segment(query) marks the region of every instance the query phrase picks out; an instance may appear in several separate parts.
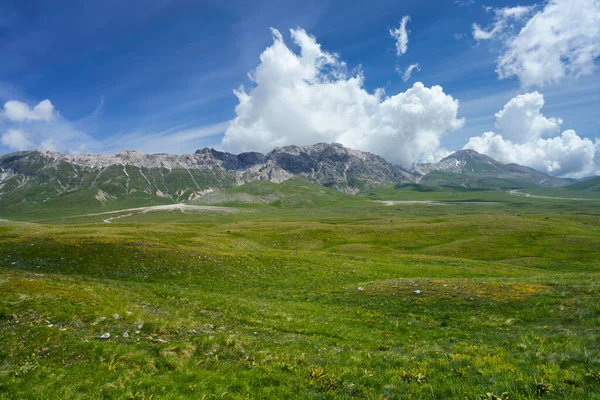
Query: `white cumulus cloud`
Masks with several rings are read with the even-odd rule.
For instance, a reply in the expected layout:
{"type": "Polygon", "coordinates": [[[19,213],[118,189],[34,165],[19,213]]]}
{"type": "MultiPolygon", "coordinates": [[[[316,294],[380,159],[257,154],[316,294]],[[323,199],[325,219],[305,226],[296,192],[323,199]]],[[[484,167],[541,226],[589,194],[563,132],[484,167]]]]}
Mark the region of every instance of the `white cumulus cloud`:
{"type": "Polygon", "coordinates": [[[50,121],[55,118],[55,113],[53,104],[47,99],[40,102],[39,104],[32,108],[25,103],[19,101],[13,100],[6,102],[4,106],[4,115],[8,120],[17,122],[40,121],[50,121]]]}
{"type": "Polygon", "coordinates": [[[242,88],[234,92],[239,100],[235,118],[226,130],[222,145],[227,151],[238,152],[252,150],[266,152],[277,146],[313,144],[319,142],[337,142],[349,147],[373,152],[403,166],[408,166],[419,161],[433,161],[441,155],[448,153],[440,148],[440,138],[447,133],[463,126],[464,120],[457,117],[459,103],[439,86],[426,87],[420,82],[415,83],[409,90],[388,97],[381,88],[372,93],[364,90],[362,74],[348,75],[345,63],[336,55],[322,50],[316,39],[301,29],[291,30],[292,39],[300,48],[300,54],[296,54],[285,43],[280,33],[273,29],[274,43],[261,54],[259,66],[251,74],[255,85],[249,90],[242,88]]]}
{"type": "Polygon", "coordinates": [[[24,131],[19,129],[9,129],[1,136],[0,143],[10,148],[10,149],[19,151],[26,150],[31,150],[36,148],[35,144],[28,138],[28,134],[24,131]]]}
{"type": "Polygon", "coordinates": [[[600,56],[600,0],[548,0],[543,8],[531,15],[532,7],[521,7],[496,10],[494,20],[488,30],[473,24],[473,35],[476,40],[497,39],[503,43],[502,53],[498,59],[496,70],[500,78],[518,77],[523,87],[538,86],[558,82],[566,78],[575,78],[592,73],[595,68],[596,59],[600,56]],[[518,30],[510,28],[511,21],[523,21],[518,30]]]}
{"type": "Polygon", "coordinates": [[[587,138],[581,138],[571,129],[558,134],[562,120],[558,118],[546,118],[541,112],[544,102],[543,95],[536,92],[517,96],[509,101],[502,110],[496,113],[496,127],[500,133],[487,132],[480,136],[471,138],[463,148],[475,150],[505,163],[515,163],[527,166],[553,175],[577,178],[596,173],[595,157],[600,148],[600,140],[593,141],[587,138]],[[549,135],[553,137],[542,138],[549,135]]]}
{"type": "Polygon", "coordinates": [[[519,95],[513,98],[504,106],[502,110],[496,113],[496,126],[502,133],[504,138],[519,143],[534,140],[544,135],[557,133],[563,121],[559,118],[547,118],[540,112],[544,104],[544,96],[536,91],[535,92],[519,95]]]}
{"type": "Polygon", "coordinates": [[[390,34],[396,41],[396,47],[397,55],[400,56],[406,53],[408,49],[407,44],[408,46],[408,32],[406,26],[410,20],[410,16],[404,16],[402,19],[398,28],[388,30],[390,34]]]}

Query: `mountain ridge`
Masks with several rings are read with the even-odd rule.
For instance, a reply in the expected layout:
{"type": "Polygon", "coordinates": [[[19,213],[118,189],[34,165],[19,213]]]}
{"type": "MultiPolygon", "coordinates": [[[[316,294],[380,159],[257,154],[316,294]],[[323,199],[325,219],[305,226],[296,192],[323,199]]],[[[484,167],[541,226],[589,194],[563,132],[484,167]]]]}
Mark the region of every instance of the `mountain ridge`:
{"type": "Polygon", "coordinates": [[[437,163],[419,164],[408,170],[389,162],[375,154],[347,148],[339,144],[318,143],[314,145],[278,147],[266,154],[251,152],[233,154],[207,148],[200,149],[191,154],[177,155],[163,153],[155,154],[143,154],[136,151],[125,151],[110,155],[98,154],[67,154],[39,150],[11,153],[0,157],[0,208],[23,209],[30,205],[54,204],[64,195],[93,207],[126,198],[133,204],[140,203],[162,204],[166,202],[189,202],[209,193],[261,180],[279,183],[293,179],[300,179],[350,194],[356,194],[371,188],[389,184],[417,183],[426,185],[472,187],[519,188],[531,185],[554,187],[568,185],[568,181],[547,175],[533,169],[513,164],[504,164],[471,150],[464,150],[454,153],[437,163]]]}

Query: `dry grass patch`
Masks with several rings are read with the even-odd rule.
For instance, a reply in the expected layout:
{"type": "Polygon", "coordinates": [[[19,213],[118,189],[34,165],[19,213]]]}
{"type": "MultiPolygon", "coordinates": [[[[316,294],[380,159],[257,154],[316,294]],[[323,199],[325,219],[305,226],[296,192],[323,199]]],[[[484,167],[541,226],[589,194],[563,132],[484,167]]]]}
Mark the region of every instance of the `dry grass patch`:
{"type": "Polygon", "coordinates": [[[362,293],[376,295],[410,296],[417,301],[447,300],[452,301],[463,300],[468,301],[476,298],[494,301],[523,301],[534,295],[540,294],[550,290],[550,286],[539,284],[472,280],[460,279],[445,280],[437,279],[433,280],[417,279],[395,279],[372,283],[362,287],[362,293]]]}

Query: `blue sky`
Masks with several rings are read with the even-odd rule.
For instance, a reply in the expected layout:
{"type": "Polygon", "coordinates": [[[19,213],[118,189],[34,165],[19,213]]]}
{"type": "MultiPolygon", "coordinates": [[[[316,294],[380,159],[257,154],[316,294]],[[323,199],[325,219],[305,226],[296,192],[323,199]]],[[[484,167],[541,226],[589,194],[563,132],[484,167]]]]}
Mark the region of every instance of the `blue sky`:
{"type": "MultiPolygon", "coordinates": [[[[464,123],[439,135],[439,147],[451,151],[460,149],[472,138],[497,129],[495,114],[517,95],[538,91],[546,101],[541,111],[545,117],[562,118],[561,130],[574,129],[580,138],[600,138],[600,74],[595,70],[590,73],[569,75],[557,81],[525,87],[517,75],[500,80],[495,68],[508,39],[476,40],[473,35],[473,23],[489,31],[494,25],[494,11],[517,6],[532,6],[530,14],[510,28],[517,32],[533,14],[546,10],[550,3],[525,1],[400,1],[396,0],[342,1],[158,1],[95,1],[5,0],[0,5],[0,105],[13,99],[33,107],[48,98],[59,116],[61,124],[48,127],[41,122],[30,123],[0,120],[0,135],[9,129],[18,129],[30,135],[29,143],[37,145],[35,130],[56,131],[59,138],[61,129],[83,134],[92,143],[84,150],[101,152],[123,150],[135,145],[146,151],[161,151],[163,141],[154,139],[187,132],[195,139],[165,149],[185,153],[206,146],[223,147],[222,139],[230,121],[235,119],[238,99],[232,91],[242,85],[250,90],[257,85],[247,75],[261,64],[259,57],[274,42],[270,27],[279,30],[288,48],[297,53],[301,52],[290,36],[290,29],[302,28],[319,43],[323,51],[334,53],[346,64],[348,77],[361,73],[364,91],[371,93],[382,87],[388,97],[406,91],[419,81],[427,88],[439,84],[445,94],[459,101],[457,118],[465,118],[464,123]],[[390,30],[398,27],[403,16],[410,16],[407,26],[408,50],[399,57],[390,30]],[[400,74],[410,65],[419,63],[406,83],[400,74]]],[[[0,146],[0,154],[15,150],[5,140],[0,146]]],[[[231,146],[232,151],[248,146],[231,146]]]]}

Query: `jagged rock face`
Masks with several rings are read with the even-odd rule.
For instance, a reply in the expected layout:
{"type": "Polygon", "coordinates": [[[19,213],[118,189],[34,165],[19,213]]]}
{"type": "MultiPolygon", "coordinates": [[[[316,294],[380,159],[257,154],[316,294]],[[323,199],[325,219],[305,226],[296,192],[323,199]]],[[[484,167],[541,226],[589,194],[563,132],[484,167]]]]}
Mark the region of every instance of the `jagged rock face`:
{"type": "Polygon", "coordinates": [[[313,173],[317,168],[317,160],[309,155],[305,152],[292,153],[284,152],[273,152],[269,154],[269,158],[282,168],[293,174],[305,173],[313,173]]]}
{"type": "Polygon", "coordinates": [[[378,186],[388,183],[395,183],[410,182],[414,180],[414,176],[400,167],[389,163],[379,156],[370,153],[349,149],[337,143],[329,144],[320,143],[312,146],[289,146],[278,148],[267,154],[267,158],[271,160],[285,170],[295,175],[316,183],[351,193],[370,187],[378,186]]]}
{"type": "Polygon", "coordinates": [[[255,180],[268,180],[279,183],[292,178],[300,178],[350,193],[391,182],[405,182],[413,179],[411,174],[375,155],[345,148],[337,144],[319,144],[305,147],[290,146],[276,149],[266,155],[254,151],[236,155],[211,149],[201,149],[192,154],[179,155],[157,154],[146,155],[135,151],[126,151],[111,155],[64,154],[44,151],[20,152],[0,157],[0,201],[44,202],[65,193],[84,192],[97,201],[104,202],[133,194],[146,198],[168,198],[174,201],[188,201],[208,192],[243,184],[255,180]]]}
{"type": "Polygon", "coordinates": [[[266,158],[263,154],[256,152],[251,152],[241,153],[238,155],[218,151],[214,149],[209,149],[205,148],[196,151],[195,155],[202,155],[204,160],[214,159],[215,160],[220,161],[223,168],[229,170],[245,170],[254,166],[265,163],[266,158]]]}

